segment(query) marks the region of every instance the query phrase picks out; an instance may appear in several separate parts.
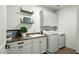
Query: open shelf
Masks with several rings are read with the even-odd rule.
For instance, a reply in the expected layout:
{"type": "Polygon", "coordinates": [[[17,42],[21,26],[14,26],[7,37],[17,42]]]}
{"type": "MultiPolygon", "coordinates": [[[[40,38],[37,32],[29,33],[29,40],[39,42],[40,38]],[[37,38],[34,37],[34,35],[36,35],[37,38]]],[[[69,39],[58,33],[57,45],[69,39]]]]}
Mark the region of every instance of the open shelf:
{"type": "Polygon", "coordinates": [[[22,10],[24,9],[20,8],[20,12],[31,14],[32,14],[34,13],[26,10],[22,10]]]}

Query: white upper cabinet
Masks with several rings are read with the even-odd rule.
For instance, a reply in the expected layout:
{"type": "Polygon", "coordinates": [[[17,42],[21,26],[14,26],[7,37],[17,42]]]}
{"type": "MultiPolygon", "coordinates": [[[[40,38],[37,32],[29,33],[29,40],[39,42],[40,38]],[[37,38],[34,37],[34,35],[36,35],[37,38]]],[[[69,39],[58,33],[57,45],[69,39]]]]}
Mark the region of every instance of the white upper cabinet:
{"type": "Polygon", "coordinates": [[[43,25],[45,26],[50,25],[48,26],[53,26],[57,24],[56,15],[53,11],[51,11],[43,10],[43,25]]]}
{"type": "Polygon", "coordinates": [[[58,20],[57,21],[57,16],[55,12],[51,10],[47,9],[42,9],[44,10],[40,11],[40,20],[41,24],[39,25],[44,26],[57,26],[58,20]]]}

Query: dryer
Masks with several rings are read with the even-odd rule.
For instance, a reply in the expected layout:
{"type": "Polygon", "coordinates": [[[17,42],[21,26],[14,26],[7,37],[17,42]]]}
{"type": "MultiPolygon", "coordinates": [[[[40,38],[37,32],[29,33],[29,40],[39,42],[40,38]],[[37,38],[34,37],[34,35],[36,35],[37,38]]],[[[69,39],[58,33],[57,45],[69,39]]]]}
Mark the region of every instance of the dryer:
{"type": "Polygon", "coordinates": [[[66,37],[65,33],[58,33],[59,37],[59,48],[62,48],[66,46],[66,37]]]}

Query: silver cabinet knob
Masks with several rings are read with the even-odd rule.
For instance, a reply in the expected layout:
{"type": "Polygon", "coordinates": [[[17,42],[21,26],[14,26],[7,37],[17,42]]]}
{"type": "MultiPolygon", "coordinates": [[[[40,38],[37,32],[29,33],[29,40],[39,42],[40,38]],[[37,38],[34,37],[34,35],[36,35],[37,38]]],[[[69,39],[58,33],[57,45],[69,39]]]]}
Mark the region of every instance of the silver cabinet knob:
{"type": "Polygon", "coordinates": [[[20,47],[23,48],[23,46],[20,47]]]}

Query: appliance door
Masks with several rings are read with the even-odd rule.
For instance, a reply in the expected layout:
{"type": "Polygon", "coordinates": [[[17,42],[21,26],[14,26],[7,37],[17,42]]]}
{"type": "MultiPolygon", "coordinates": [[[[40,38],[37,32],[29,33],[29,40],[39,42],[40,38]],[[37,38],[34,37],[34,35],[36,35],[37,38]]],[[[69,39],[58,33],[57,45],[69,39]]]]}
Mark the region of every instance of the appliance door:
{"type": "Polygon", "coordinates": [[[31,17],[25,16],[27,17],[22,17],[21,20],[21,22],[29,22],[27,23],[31,22],[31,17]]]}
{"type": "Polygon", "coordinates": [[[48,35],[48,52],[50,52],[54,53],[59,49],[58,45],[59,43],[58,42],[59,38],[58,40],[58,34],[52,34],[48,35]]]}
{"type": "Polygon", "coordinates": [[[65,45],[66,39],[65,34],[59,34],[59,48],[61,48],[65,47],[65,45]]]}

